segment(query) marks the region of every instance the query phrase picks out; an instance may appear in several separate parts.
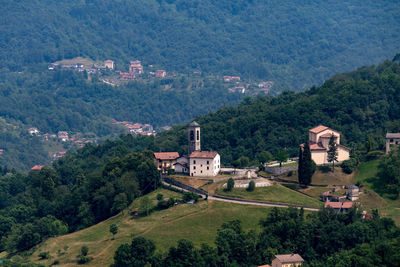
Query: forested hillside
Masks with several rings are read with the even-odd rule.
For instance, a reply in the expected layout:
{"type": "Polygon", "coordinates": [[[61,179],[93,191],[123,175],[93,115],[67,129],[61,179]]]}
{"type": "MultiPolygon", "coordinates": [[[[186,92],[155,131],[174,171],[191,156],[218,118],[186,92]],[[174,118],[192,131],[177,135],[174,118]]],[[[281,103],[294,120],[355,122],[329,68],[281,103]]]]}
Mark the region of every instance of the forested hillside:
{"type": "Polygon", "coordinates": [[[146,64],[154,64],[171,70],[182,71],[197,69],[210,73],[236,74],[249,78],[258,78],[275,81],[277,89],[301,90],[322,82],[328,76],[360,66],[375,63],[393,55],[398,48],[400,20],[398,16],[400,8],[396,0],[375,1],[369,0],[328,1],[317,0],[311,1],[244,0],[232,1],[227,0],[213,1],[158,0],[138,1],[79,0],[63,1],[42,0],[30,1],[13,1],[1,2],[2,20],[0,28],[0,65],[3,70],[21,71],[43,62],[52,62],[65,58],[84,56],[100,60],[115,59],[119,68],[126,69],[130,59],[140,59],[146,64]]]}
{"type": "MultiPolygon", "coordinates": [[[[314,87],[302,93],[285,92],[277,97],[269,97],[247,98],[237,107],[229,107],[223,108],[216,112],[195,119],[202,127],[202,150],[215,150],[221,153],[221,159],[224,164],[229,164],[243,155],[254,161],[260,152],[268,151],[274,154],[281,150],[285,150],[289,155],[297,156],[298,150],[298,145],[308,140],[308,130],[320,124],[331,127],[341,132],[341,143],[351,148],[366,149],[366,141],[370,138],[377,144],[378,148],[383,148],[385,133],[389,131],[400,132],[400,63],[385,60],[381,65],[361,68],[353,72],[337,75],[326,81],[321,87],[314,87]]],[[[148,148],[154,151],[178,151],[182,153],[187,152],[185,126],[178,126],[169,131],[161,134],[155,138],[147,137],[136,139],[135,142],[138,150],[148,148]]]]}
{"type": "Polygon", "coordinates": [[[68,155],[63,159],[57,162],[53,168],[45,167],[39,171],[32,171],[27,174],[12,172],[0,167],[0,237],[0,251],[26,250],[39,243],[46,238],[56,235],[63,234],[87,227],[118,213],[125,208],[137,197],[150,192],[159,186],[160,177],[153,161],[153,154],[149,151],[138,153],[130,153],[129,144],[133,141],[129,138],[113,142],[107,142],[98,146],[89,145],[75,154],[68,155]]]}
{"type": "Polygon", "coordinates": [[[132,81],[121,86],[110,86],[100,81],[97,76],[90,77],[89,81],[86,72],[66,71],[62,70],[50,71],[45,71],[28,71],[21,73],[0,72],[0,117],[12,122],[15,127],[7,126],[0,123],[0,148],[5,152],[0,157],[0,166],[14,167],[20,170],[26,170],[37,164],[48,164],[51,159],[45,148],[45,144],[39,138],[30,136],[28,132],[28,127],[37,127],[41,133],[56,133],[60,131],[65,131],[95,136],[104,139],[105,137],[116,138],[122,131],[111,124],[112,119],[150,124],[157,127],[185,122],[198,115],[205,114],[225,105],[233,105],[239,103],[243,96],[238,93],[231,93],[222,85],[222,81],[199,78],[191,80],[184,77],[169,78],[164,80],[140,81],[132,81]],[[166,85],[171,86],[170,90],[164,90],[166,85]]]}

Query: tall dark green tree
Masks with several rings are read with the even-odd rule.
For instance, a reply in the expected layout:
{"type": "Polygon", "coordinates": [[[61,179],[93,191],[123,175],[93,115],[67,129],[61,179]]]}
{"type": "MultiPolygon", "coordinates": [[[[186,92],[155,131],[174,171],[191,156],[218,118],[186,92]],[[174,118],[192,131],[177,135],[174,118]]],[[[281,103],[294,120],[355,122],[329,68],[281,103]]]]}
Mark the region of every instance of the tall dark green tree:
{"type": "Polygon", "coordinates": [[[310,148],[308,143],[306,143],[304,147],[302,162],[303,168],[303,178],[302,176],[303,181],[303,185],[307,186],[311,184],[313,172],[314,172],[313,165],[310,148]]]}
{"type": "Polygon", "coordinates": [[[298,180],[299,184],[303,184],[304,178],[304,174],[303,157],[303,147],[300,147],[299,152],[298,169],[298,180]]]}
{"type": "Polygon", "coordinates": [[[333,172],[334,170],[334,168],[335,160],[336,162],[338,157],[337,152],[337,144],[336,144],[334,135],[332,135],[329,141],[328,151],[327,154],[328,154],[327,157],[328,162],[332,162],[333,172]]]}

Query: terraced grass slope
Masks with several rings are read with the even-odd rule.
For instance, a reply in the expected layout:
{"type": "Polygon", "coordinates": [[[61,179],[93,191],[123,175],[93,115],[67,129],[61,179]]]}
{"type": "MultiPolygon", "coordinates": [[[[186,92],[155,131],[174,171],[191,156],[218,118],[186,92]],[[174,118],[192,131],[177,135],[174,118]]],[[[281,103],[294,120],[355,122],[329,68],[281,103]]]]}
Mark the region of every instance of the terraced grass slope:
{"type": "MultiPolygon", "coordinates": [[[[259,220],[265,217],[271,208],[243,205],[212,201],[201,201],[196,204],[180,204],[169,209],[155,212],[146,217],[132,218],[127,211],[86,229],[70,234],[49,239],[32,250],[33,254],[25,260],[48,265],[57,260],[61,263],[57,266],[77,266],[76,262],[81,246],[86,245],[89,249],[89,256],[94,259],[85,266],[107,266],[112,263],[115,250],[123,243],[130,242],[133,237],[142,236],[153,240],[160,251],[165,251],[171,246],[176,244],[178,240],[183,238],[191,240],[198,247],[202,242],[212,245],[218,229],[222,223],[231,220],[239,219],[242,223],[244,230],[257,229],[259,220]],[[120,229],[113,240],[109,230],[110,224],[117,224],[120,229]],[[51,258],[47,260],[39,260],[38,253],[49,250],[51,258]]],[[[156,194],[161,193],[166,197],[176,197],[180,194],[164,189],[160,189],[148,195],[155,204],[156,194]]],[[[131,210],[139,207],[140,199],[136,199],[128,209],[131,210]]]]}

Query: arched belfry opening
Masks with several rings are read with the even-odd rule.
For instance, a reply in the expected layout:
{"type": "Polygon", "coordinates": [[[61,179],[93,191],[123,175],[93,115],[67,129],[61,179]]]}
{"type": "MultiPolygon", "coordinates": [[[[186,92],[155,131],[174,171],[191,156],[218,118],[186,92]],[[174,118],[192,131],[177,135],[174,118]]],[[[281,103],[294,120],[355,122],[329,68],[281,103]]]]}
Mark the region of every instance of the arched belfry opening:
{"type": "Polygon", "coordinates": [[[188,126],[188,150],[189,156],[192,152],[197,151],[201,151],[201,133],[200,126],[197,122],[193,121],[188,126]]]}

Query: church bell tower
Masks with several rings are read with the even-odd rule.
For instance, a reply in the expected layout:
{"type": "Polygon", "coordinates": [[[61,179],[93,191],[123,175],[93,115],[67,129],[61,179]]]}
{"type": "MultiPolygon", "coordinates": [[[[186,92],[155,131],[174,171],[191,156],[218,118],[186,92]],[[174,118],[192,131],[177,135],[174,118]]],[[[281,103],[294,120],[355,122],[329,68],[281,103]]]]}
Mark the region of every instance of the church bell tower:
{"type": "Polygon", "coordinates": [[[200,130],[200,126],[197,122],[193,121],[193,122],[189,124],[188,129],[188,150],[189,156],[192,152],[197,151],[201,151],[201,145],[200,130]]]}

